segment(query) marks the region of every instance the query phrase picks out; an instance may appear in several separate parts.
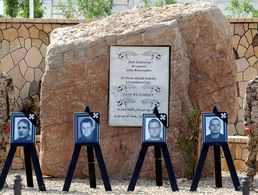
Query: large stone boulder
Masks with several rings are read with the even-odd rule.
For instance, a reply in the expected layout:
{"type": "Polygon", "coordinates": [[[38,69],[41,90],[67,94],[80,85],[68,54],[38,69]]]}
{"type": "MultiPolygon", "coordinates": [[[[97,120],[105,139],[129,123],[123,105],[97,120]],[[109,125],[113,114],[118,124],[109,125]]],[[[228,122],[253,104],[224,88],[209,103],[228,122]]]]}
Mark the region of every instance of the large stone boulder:
{"type": "MultiPolygon", "coordinates": [[[[47,65],[42,84],[41,117],[42,129],[40,158],[43,174],[58,177],[65,177],[74,147],[73,134],[73,113],[83,111],[86,105],[90,106],[91,110],[101,112],[101,130],[100,143],[109,175],[114,178],[130,178],[132,174],[141,145],[141,128],[123,127],[114,127],[108,126],[108,115],[109,47],[113,45],[166,45],[171,46],[170,89],[169,118],[169,127],[167,131],[167,141],[176,176],[180,177],[186,174],[186,164],[181,158],[175,143],[176,137],[180,134],[189,134],[185,117],[190,114],[193,108],[198,108],[203,111],[211,111],[215,104],[219,110],[228,111],[230,117],[229,121],[233,121],[237,111],[236,86],[235,79],[237,74],[232,51],[230,26],[227,20],[217,8],[207,3],[198,3],[196,4],[186,4],[174,5],[161,8],[152,8],[132,10],[114,14],[104,19],[85,24],[54,30],[51,35],[51,42],[48,48],[46,60],[47,65]]],[[[154,177],[154,165],[153,150],[150,150],[145,160],[141,173],[142,177],[154,177]]],[[[87,175],[86,150],[82,150],[77,166],[75,174],[79,176],[87,175]]]]}

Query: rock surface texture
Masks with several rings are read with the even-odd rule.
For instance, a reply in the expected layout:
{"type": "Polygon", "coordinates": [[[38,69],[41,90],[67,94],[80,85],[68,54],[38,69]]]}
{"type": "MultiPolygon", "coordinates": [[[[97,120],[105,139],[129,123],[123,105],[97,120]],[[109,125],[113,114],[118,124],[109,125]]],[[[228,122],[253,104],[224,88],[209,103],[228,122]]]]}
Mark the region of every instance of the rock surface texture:
{"type": "MultiPolygon", "coordinates": [[[[42,129],[40,158],[43,174],[58,177],[65,177],[71,159],[74,146],[73,135],[73,113],[84,111],[85,106],[89,105],[92,111],[99,111],[101,115],[101,126],[100,143],[109,176],[116,178],[130,178],[132,174],[141,146],[141,128],[117,127],[108,126],[108,92],[109,62],[109,47],[113,45],[171,45],[170,89],[169,124],[167,131],[167,141],[176,176],[180,177],[186,175],[186,166],[180,155],[175,143],[177,135],[188,132],[186,118],[193,108],[198,108],[202,111],[211,111],[215,104],[220,111],[229,111],[230,121],[233,121],[237,113],[236,71],[232,49],[230,27],[228,22],[217,8],[207,3],[198,3],[196,4],[176,5],[160,8],[151,8],[135,10],[114,14],[102,20],[56,30],[52,32],[51,42],[47,50],[47,63],[42,85],[41,116],[42,129]]],[[[141,171],[141,177],[151,178],[155,176],[154,165],[154,153],[152,147],[148,152],[141,171]]],[[[87,175],[86,150],[82,149],[75,173],[79,177],[87,175]]]]}

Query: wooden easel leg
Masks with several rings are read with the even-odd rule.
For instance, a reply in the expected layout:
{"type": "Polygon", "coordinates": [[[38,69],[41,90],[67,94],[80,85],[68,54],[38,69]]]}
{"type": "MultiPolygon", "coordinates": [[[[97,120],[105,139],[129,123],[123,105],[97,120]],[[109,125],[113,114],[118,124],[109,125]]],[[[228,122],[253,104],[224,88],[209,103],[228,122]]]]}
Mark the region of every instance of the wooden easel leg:
{"type": "Polygon", "coordinates": [[[0,181],[0,190],[4,189],[3,188],[3,186],[5,182],[8,172],[12,162],[14,155],[16,151],[17,146],[15,145],[11,145],[10,149],[8,153],[6,161],[1,174],[0,181]]]}
{"type": "Polygon", "coordinates": [[[72,160],[71,160],[67,174],[63,188],[63,191],[67,191],[68,193],[71,183],[74,172],[77,162],[78,158],[81,148],[81,146],[78,146],[76,144],[73,152],[72,160]]]}
{"type": "Polygon", "coordinates": [[[161,147],[159,146],[154,146],[155,154],[155,164],[156,180],[156,184],[157,186],[161,186],[163,185],[162,176],[162,167],[161,152],[161,147]]]}
{"type": "Polygon", "coordinates": [[[39,161],[36,150],[35,145],[34,145],[29,148],[31,156],[31,157],[33,164],[37,180],[37,181],[39,188],[40,191],[46,191],[46,190],[42,174],[40,166],[39,161]]]}
{"type": "Polygon", "coordinates": [[[127,191],[134,191],[135,186],[137,182],[137,180],[139,176],[143,162],[148,148],[148,146],[142,145],[142,147],[140,151],[136,165],[130,182],[128,187],[127,191]]]}
{"type": "Polygon", "coordinates": [[[221,166],[221,162],[220,149],[220,145],[214,145],[214,157],[215,173],[215,184],[217,188],[222,188],[222,181],[221,166]]]}
{"type": "Polygon", "coordinates": [[[167,146],[167,144],[161,146],[163,154],[164,159],[166,166],[168,174],[170,181],[170,186],[171,184],[172,191],[177,191],[179,190],[177,185],[176,178],[174,174],[174,172],[172,164],[169,153],[167,146]]]}
{"type": "Polygon", "coordinates": [[[203,145],[203,146],[200,157],[197,167],[192,183],[190,190],[191,191],[196,191],[201,175],[201,174],[204,164],[207,154],[209,147],[209,145],[203,145]]]}
{"type": "Polygon", "coordinates": [[[224,151],[224,155],[226,159],[227,163],[231,176],[234,186],[236,191],[240,191],[240,184],[235,168],[230,152],[228,145],[229,144],[224,144],[226,145],[222,145],[223,151],[224,151]]]}
{"type": "Polygon", "coordinates": [[[24,154],[25,169],[26,173],[27,185],[27,187],[34,187],[33,180],[32,170],[32,166],[30,152],[29,146],[23,146],[24,154]]]}
{"type": "Polygon", "coordinates": [[[88,162],[89,178],[90,178],[90,187],[92,188],[96,188],[96,181],[95,170],[94,159],[93,146],[87,146],[87,150],[88,162]]]}
{"type": "Polygon", "coordinates": [[[102,152],[101,151],[99,143],[98,145],[94,145],[95,152],[98,163],[100,170],[102,178],[104,185],[106,191],[112,191],[109,179],[106,168],[103,158],[102,152]]]}

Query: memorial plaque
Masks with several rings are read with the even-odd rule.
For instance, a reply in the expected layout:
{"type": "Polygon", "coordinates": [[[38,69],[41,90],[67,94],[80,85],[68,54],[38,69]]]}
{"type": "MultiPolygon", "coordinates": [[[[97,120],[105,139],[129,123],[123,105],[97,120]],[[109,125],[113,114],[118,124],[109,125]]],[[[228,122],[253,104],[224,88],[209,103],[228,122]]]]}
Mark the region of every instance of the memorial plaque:
{"type": "Polygon", "coordinates": [[[155,106],[158,107],[159,112],[168,113],[169,101],[169,75],[170,53],[170,46],[110,46],[110,72],[109,79],[110,77],[109,92],[109,125],[114,126],[142,126],[142,117],[143,113],[152,113],[155,106]]]}

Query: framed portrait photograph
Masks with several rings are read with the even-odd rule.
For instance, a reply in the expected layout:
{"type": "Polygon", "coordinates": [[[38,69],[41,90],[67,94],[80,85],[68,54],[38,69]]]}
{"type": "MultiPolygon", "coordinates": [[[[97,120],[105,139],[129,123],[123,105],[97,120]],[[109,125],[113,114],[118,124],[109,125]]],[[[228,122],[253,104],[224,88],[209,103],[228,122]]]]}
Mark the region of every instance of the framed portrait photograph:
{"type": "Polygon", "coordinates": [[[166,141],[166,128],[162,123],[157,117],[155,114],[143,114],[142,137],[142,142],[145,143],[149,143],[156,142],[165,143],[166,141]]]}
{"type": "Polygon", "coordinates": [[[88,113],[82,112],[76,112],[78,113],[74,113],[74,121],[75,143],[85,144],[92,143],[98,143],[99,141],[99,124],[95,122],[95,121],[88,113]]]}
{"type": "Polygon", "coordinates": [[[227,124],[221,118],[217,116],[213,113],[202,113],[202,119],[203,143],[216,143],[227,142],[228,137],[227,132],[227,124]]]}
{"type": "Polygon", "coordinates": [[[35,143],[35,136],[36,128],[28,118],[21,112],[15,112],[11,114],[11,143],[23,144],[34,143],[35,143]]]}

